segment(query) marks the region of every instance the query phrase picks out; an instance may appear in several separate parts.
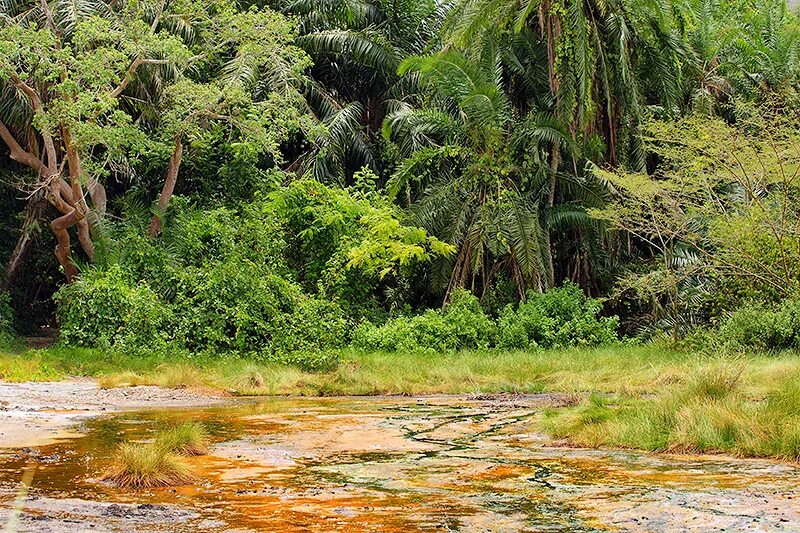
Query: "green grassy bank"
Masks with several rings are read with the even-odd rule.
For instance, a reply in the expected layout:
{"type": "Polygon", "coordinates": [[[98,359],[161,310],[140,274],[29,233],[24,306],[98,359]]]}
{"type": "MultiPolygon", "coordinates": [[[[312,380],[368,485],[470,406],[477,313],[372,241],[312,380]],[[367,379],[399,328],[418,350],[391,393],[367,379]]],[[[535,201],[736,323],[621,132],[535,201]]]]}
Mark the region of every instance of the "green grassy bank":
{"type": "Polygon", "coordinates": [[[544,413],[537,421],[538,428],[581,445],[684,452],[723,452],[746,456],[762,456],[800,460],[800,355],[790,352],[774,355],[708,355],[675,351],[656,344],[532,352],[514,351],[470,351],[448,354],[412,353],[394,354],[344,350],[339,366],[327,372],[307,372],[294,367],[230,357],[129,356],[96,350],[56,347],[39,350],[11,349],[0,352],[0,379],[11,381],[45,381],[77,376],[95,377],[103,387],[152,384],[170,387],[211,387],[242,395],[397,395],[525,393],[550,392],[577,393],[574,406],[544,413]]]}

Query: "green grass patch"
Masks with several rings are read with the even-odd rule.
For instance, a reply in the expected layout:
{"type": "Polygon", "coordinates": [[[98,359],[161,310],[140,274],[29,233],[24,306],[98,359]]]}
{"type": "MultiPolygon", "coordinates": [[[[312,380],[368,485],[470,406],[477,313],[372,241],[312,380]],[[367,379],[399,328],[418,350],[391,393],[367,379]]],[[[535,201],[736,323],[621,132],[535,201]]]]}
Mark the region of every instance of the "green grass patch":
{"type": "MultiPolygon", "coordinates": [[[[213,387],[241,395],[326,395],[524,393],[546,392],[609,393],[627,396],[655,393],[686,381],[687,377],[730,360],[727,355],[711,356],[672,350],[658,344],[637,345],[621,345],[599,348],[579,348],[530,352],[497,350],[456,352],[437,354],[426,352],[392,353],[347,349],[340,352],[341,363],[331,370],[311,372],[296,366],[224,355],[188,356],[184,353],[129,356],[90,349],[57,347],[41,350],[0,352],[0,379],[12,381],[41,381],[63,379],[70,376],[97,377],[102,387],[153,385],[169,387],[213,387]]],[[[756,356],[734,359],[741,369],[740,385],[746,394],[762,397],[787,375],[800,372],[800,357],[792,353],[756,356]]]]}
{"type": "Polygon", "coordinates": [[[209,450],[209,436],[203,425],[195,422],[189,422],[159,432],[154,442],[154,445],[162,448],[169,452],[178,454],[184,456],[193,456],[206,455],[209,450]]]}
{"type": "Polygon", "coordinates": [[[623,447],[659,451],[686,453],[722,453],[751,457],[769,457],[795,461],[800,460],[800,373],[796,360],[791,371],[778,376],[752,367],[753,361],[719,361],[692,370],[681,382],[673,384],[651,397],[617,396],[613,397],[594,395],[582,404],[573,408],[549,411],[542,422],[544,428],[555,436],[569,439],[576,444],[594,447],[623,447]]]}
{"type": "Polygon", "coordinates": [[[103,480],[110,482],[120,487],[133,488],[150,488],[190,484],[194,479],[187,466],[178,455],[161,446],[150,443],[145,444],[137,443],[123,443],[118,449],[112,464],[102,477],[103,480]]]}

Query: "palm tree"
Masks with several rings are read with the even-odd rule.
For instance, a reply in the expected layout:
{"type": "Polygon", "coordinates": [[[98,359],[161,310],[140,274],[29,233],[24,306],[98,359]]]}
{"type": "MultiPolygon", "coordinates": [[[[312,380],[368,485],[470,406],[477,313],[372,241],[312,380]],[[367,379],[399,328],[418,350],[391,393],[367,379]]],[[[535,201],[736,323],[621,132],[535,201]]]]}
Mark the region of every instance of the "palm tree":
{"type": "MultiPolygon", "coordinates": [[[[584,171],[584,159],[601,164],[623,164],[640,170],[646,167],[646,159],[639,132],[639,125],[650,111],[656,109],[667,115],[676,115],[684,105],[682,71],[697,60],[686,42],[682,11],[665,0],[521,0],[458,0],[443,28],[445,46],[463,49],[470,57],[479,57],[484,42],[489,39],[500,43],[501,53],[498,65],[510,100],[518,116],[534,115],[563,126],[576,150],[565,154],[563,142],[533,143],[541,151],[527,156],[548,165],[544,196],[539,208],[544,225],[545,268],[554,276],[565,274],[587,287],[592,263],[604,268],[611,264],[605,252],[601,229],[586,216],[585,208],[601,204],[605,195],[602,185],[584,171]]],[[[540,165],[537,176],[545,172],[540,165]]]]}
{"type": "Polygon", "coordinates": [[[739,37],[735,42],[730,61],[736,65],[739,76],[733,76],[747,88],[759,92],[770,92],[779,94],[796,93],[800,85],[800,16],[789,9],[783,0],[767,0],[742,7],[740,18],[741,22],[736,29],[739,37]]]}
{"type": "MultiPolygon", "coordinates": [[[[644,159],[637,136],[637,126],[643,117],[643,106],[648,103],[660,104],[670,115],[677,112],[681,103],[681,66],[695,60],[683,37],[681,25],[674,15],[675,11],[667,0],[522,0],[460,0],[451,13],[445,28],[450,43],[464,47],[476,42],[481,34],[507,31],[527,36],[527,47],[517,47],[513,56],[518,67],[530,63],[518,53],[529,54],[546,64],[546,71],[538,74],[546,77],[550,99],[548,111],[569,125],[570,131],[577,142],[589,143],[599,134],[605,145],[604,154],[611,163],[622,160],[642,169],[644,159]]],[[[562,162],[557,149],[551,152],[551,164],[554,170],[562,162]]],[[[535,96],[540,105],[542,96],[535,96]]]]}
{"type": "Polygon", "coordinates": [[[275,5],[284,12],[299,16],[301,22],[298,44],[312,56],[314,64],[309,73],[310,80],[304,86],[306,99],[318,117],[328,128],[327,134],[317,139],[317,146],[294,165],[302,172],[309,169],[317,180],[343,182],[364,166],[380,173],[386,165],[380,132],[385,117],[402,105],[403,98],[414,89],[414,78],[398,76],[398,68],[405,57],[426,51],[435,38],[446,13],[446,7],[436,0],[284,0],[275,5]]]}
{"type": "Polygon", "coordinates": [[[555,145],[575,150],[568,129],[554,117],[533,113],[520,119],[503,87],[500,49],[494,41],[486,40],[479,59],[473,61],[463,53],[452,49],[433,56],[413,57],[403,63],[400,73],[415,72],[428,95],[427,105],[417,109],[407,106],[397,110],[388,117],[384,128],[386,136],[395,142],[405,159],[387,184],[391,193],[405,192],[417,224],[457,247],[457,254],[451,259],[442,261],[436,270],[434,288],[445,289],[446,302],[454,289],[462,287],[486,291],[499,271],[504,271],[515,281],[521,298],[529,288],[543,290],[554,284],[549,262],[546,224],[541,207],[548,196],[549,175],[545,147],[555,145]]]}

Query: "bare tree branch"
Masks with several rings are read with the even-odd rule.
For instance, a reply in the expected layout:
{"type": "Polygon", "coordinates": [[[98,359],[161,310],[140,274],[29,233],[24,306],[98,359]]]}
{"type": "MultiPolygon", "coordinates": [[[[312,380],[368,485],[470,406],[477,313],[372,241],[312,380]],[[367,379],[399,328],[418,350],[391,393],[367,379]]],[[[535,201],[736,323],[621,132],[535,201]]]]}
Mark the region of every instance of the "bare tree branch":
{"type": "Polygon", "coordinates": [[[0,137],[10,150],[10,155],[11,159],[30,167],[43,175],[48,175],[47,168],[40,159],[33,154],[23,149],[2,121],[0,121],[0,137]]]}

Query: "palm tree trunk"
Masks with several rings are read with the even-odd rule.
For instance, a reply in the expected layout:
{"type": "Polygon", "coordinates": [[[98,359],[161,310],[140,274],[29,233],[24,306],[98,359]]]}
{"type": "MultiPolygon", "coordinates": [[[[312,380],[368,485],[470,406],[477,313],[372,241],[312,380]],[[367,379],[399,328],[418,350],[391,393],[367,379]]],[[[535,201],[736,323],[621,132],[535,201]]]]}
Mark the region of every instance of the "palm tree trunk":
{"type": "MultiPolygon", "coordinates": [[[[556,69],[556,52],[557,42],[562,30],[560,20],[551,14],[552,8],[551,0],[542,0],[539,9],[539,20],[540,32],[547,45],[548,66],[550,90],[556,104],[556,114],[560,111],[561,103],[559,78],[556,69]]],[[[550,184],[545,212],[546,218],[554,205],[557,179],[557,173],[560,162],[560,147],[557,142],[552,148],[550,166],[550,184]]],[[[545,270],[544,289],[554,287],[554,269],[550,231],[546,224],[544,229],[545,245],[545,270]]]]}
{"type": "Polygon", "coordinates": [[[554,206],[557,180],[557,174],[560,161],[560,149],[557,144],[552,147],[550,166],[550,182],[547,203],[545,213],[545,225],[544,229],[545,245],[545,277],[543,285],[545,289],[552,288],[555,284],[555,272],[552,251],[550,232],[547,222],[547,217],[554,206]]]}

